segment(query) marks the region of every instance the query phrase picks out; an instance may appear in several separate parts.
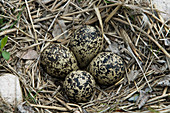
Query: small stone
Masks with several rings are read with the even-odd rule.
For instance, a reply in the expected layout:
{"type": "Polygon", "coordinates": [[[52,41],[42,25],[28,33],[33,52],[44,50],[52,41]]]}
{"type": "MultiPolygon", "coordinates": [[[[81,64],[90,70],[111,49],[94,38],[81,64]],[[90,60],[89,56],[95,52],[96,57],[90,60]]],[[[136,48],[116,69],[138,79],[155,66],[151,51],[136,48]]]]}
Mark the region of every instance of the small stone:
{"type": "Polygon", "coordinates": [[[12,113],[13,110],[11,106],[5,102],[4,101],[1,97],[0,95],[0,113],[12,113]]]}
{"type": "Polygon", "coordinates": [[[156,8],[160,11],[165,13],[161,13],[161,14],[164,19],[164,20],[168,20],[170,17],[170,1],[168,0],[152,0],[152,3],[156,5],[156,8]]]}
{"type": "Polygon", "coordinates": [[[22,103],[23,98],[22,97],[22,93],[20,85],[19,78],[17,76],[7,73],[3,73],[5,74],[1,74],[0,79],[0,94],[1,96],[4,100],[6,102],[9,104],[14,105],[12,106],[19,104],[21,101],[22,103]]]}

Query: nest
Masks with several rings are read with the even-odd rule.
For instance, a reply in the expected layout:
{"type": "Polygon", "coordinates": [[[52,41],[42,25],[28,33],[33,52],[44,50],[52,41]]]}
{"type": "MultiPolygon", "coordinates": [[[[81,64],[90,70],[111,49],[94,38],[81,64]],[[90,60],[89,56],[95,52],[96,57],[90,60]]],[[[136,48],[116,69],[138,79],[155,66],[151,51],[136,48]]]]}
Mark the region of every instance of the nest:
{"type": "Polygon", "coordinates": [[[161,17],[160,12],[152,3],[145,0],[141,2],[140,0],[61,0],[29,0],[21,1],[23,0],[8,1],[0,0],[0,37],[2,38],[8,35],[8,41],[4,49],[10,53],[10,58],[7,62],[1,56],[0,71],[3,72],[13,73],[20,78],[24,100],[22,104],[24,110],[35,112],[45,112],[49,113],[54,112],[59,112],[92,113],[97,112],[101,113],[108,112],[124,112],[128,111],[139,112],[139,111],[146,112],[170,112],[170,92],[169,88],[170,74],[170,45],[170,38],[168,22],[161,17]],[[113,85],[108,87],[101,86],[97,87],[90,101],[85,103],[73,103],[68,100],[67,96],[63,93],[62,86],[62,80],[53,78],[44,72],[40,65],[40,56],[42,51],[51,43],[61,43],[65,45],[69,44],[69,40],[75,30],[84,25],[89,25],[96,26],[101,32],[106,41],[109,45],[107,49],[119,55],[124,59],[126,71],[125,77],[113,85]]]}

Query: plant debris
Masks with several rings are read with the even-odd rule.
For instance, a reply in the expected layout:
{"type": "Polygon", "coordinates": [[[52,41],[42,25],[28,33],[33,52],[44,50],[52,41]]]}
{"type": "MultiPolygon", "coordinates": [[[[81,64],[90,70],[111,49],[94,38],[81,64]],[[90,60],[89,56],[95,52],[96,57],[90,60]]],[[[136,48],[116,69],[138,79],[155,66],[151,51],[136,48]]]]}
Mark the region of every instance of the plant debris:
{"type": "MultiPolygon", "coordinates": [[[[166,113],[170,112],[170,91],[169,84],[170,62],[170,49],[169,45],[170,35],[170,21],[164,21],[159,11],[149,0],[142,1],[136,0],[57,0],[14,0],[0,0],[0,35],[1,39],[7,36],[8,40],[4,48],[8,52],[10,53],[10,57],[8,61],[1,57],[0,66],[0,72],[6,72],[14,74],[20,78],[24,100],[24,108],[18,108],[20,111],[28,109],[35,112],[64,112],[87,113],[92,113],[97,112],[101,113],[112,112],[154,112],[166,113]],[[68,46],[70,39],[75,30],[84,25],[88,25],[95,26],[100,32],[108,45],[108,49],[121,56],[125,63],[124,64],[126,71],[125,77],[110,87],[102,86],[97,87],[90,101],[85,103],[71,103],[63,91],[63,81],[52,77],[44,72],[40,64],[40,56],[43,50],[52,43],[60,43],[68,46]],[[128,100],[138,93],[138,100],[134,97],[135,101],[130,101],[128,100]],[[148,87],[149,92],[145,91],[148,87]]],[[[15,106],[10,106],[6,109],[14,110],[15,110],[15,106]]]]}

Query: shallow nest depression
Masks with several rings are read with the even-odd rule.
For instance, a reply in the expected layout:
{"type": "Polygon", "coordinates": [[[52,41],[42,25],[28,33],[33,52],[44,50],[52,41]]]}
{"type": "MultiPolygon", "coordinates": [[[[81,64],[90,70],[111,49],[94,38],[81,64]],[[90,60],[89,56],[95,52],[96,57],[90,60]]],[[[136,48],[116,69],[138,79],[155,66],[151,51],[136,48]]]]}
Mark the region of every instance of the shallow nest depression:
{"type": "MultiPolygon", "coordinates": [[[[0,70],[1,73],[11,73],[19,77],[22,89],[24,101],[22,104],[24,110],[35,112],[49,113],[54,112],[73,112],[92,113],[97,112],[101,113],[112,112],[125,112],[129,111],[138,112],[170,112],[170,82],[170,53],[170,33],[169,35],[170,26],[168,25],[169,21],[164,21],[160,14],[159,9],[147,0],[96,0],[33,0],[0,0],[0,35],[1,39],[8,35],[8,41],[4,49],[10,53],[10,59],[7,61],[1,57],[0,70]],[[50,43],[61,43],[67,46],[72,35],[75,30],[84,25],[96,26],[100,31],[108,44],[107,49],[121,56],[124,60],[126,73],[123,79],[111,86],[107,87],[102,86],[94,88],[96,89],[90,101],[85,103],[71,103],[63,92],[62,87],[62,80],[53,78],[44,72],[40,65],[40,54],[50,43]]],[[[11,110],[19,111],[16,106],[11,106],[11,110]]]]}

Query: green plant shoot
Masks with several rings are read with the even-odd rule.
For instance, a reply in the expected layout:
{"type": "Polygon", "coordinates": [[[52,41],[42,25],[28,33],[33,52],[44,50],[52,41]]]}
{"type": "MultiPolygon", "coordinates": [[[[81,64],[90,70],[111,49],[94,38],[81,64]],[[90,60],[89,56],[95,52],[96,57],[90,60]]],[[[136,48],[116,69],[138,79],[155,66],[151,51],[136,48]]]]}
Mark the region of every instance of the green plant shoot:
{"type": "Polygon", "coordinates": [[[8,38],[8,36],[5,36],[4,38],[0,40],[0,57],[2,55],[5,60],[9,60],[10,56],[10,53],[5,51],[5,50],[2,49],[5,47],[5,46],[7,42],[8,38]]]}

